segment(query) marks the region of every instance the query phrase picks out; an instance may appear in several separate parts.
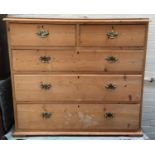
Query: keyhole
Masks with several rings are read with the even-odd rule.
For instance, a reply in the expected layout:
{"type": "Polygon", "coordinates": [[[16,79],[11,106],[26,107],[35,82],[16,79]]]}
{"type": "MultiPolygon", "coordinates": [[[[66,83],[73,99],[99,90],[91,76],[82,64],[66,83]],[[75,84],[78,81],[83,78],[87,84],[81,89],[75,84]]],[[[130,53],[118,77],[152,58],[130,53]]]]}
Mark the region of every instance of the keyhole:
{"type": "Polygon", "coordinates": [[[132,95],[130,95],[128,96],[130,101],[132,100],[132,95]]]}

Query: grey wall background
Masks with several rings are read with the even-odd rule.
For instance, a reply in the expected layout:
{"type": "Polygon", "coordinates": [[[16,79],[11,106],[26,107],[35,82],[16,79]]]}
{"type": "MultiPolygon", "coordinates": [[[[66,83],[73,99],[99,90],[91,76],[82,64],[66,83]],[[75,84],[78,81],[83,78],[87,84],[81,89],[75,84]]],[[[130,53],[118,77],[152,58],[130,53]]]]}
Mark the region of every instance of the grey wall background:
{"type": "MultiPolygon", "coordinates": [[[[143,105],[142,128],[143,130],[151,139],[155,139],[155,82],[149,82],[151,78],[154,78],[155,80],[155,14],[146,15],[144,14],[115,14],[111,15],[105,14],[73,14],[67,15],[69,14],[64,15],[60,14],[54,14],[52,15],[17,15],[15,16],[22,17],[41,17],[65,18],[109,18],[150,18],[149,33],[148,42],[147,55],[146,59],[145,76],[145,80],[143,105]]],[[[13,16],[15,15],[11,15],[9,16],[13,16]]]]}

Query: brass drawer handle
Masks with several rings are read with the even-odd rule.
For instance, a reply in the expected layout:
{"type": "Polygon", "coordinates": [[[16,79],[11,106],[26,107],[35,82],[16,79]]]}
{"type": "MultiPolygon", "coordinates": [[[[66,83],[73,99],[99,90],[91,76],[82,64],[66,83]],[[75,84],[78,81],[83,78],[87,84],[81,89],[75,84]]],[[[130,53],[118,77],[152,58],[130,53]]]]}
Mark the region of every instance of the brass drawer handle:
{"type": "Polygon", "coordinates": [[[113,28],[112,26],[112,30],[108,32],[107,31],[107,35],[108,39],[114,39],[118,36],[118,32],[113,29],[113,28]]]}
{"type": "Polygon", "coordinates": [[[43,118],[47,119],[51,117],[52,115],[52,113],[50,112],[42,112],[41,114],[43,118]]]}
{"type": "Polygon", "coordinates": [[[49,33],[47,30],[41,29],[43,30],[40,30],[36,33],[39,37],[44,38],[48,37],[49,33]]]}
{"type": "Polygon", "coordinates": [[[105,58],[106,61],[110,63],[114,63],[118,61],[119,59],[117,57],[113,56],[109,56],[105,58]]]}
{"type": "Polygon", "coordinates": [[[49,90],[52,86],[51,83],[44,83],[42,81],[40,85],[41,89],[45,90],[49,90]]]}
{"type": "Polygon", "coordinates": [[[43,63],[50,63],[48,62],[52,59],[51,58],[50,56],[40,56],[39,60],[43,63]]]}
{"type": "Polygon", "coordinates": [[[106,85],[105,84],[105,88],[108,90],[114,90],[118,87],[114,84],[110,83],[106,85]]]}
{"type": "Polygon", "coordinates": [[[111,112],[106,112],[104,116],[106,119],[113,119],[114,118],[114,114],[111,112]]]}

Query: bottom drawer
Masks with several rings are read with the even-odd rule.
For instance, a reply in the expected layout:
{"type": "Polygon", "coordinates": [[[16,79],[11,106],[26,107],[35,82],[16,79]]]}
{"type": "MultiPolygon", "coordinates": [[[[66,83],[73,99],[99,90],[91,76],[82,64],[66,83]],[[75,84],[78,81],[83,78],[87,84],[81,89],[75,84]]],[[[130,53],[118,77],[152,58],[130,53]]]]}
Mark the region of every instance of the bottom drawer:
{"type": "Polygon", "coordinates": [[[138,130],[139,128],[139,119],[140,105],[138,104],[18,104],[17,107],[17,114],[18,130],[28,130],[51,131],[95,131],[116,130],[138,130]]]}

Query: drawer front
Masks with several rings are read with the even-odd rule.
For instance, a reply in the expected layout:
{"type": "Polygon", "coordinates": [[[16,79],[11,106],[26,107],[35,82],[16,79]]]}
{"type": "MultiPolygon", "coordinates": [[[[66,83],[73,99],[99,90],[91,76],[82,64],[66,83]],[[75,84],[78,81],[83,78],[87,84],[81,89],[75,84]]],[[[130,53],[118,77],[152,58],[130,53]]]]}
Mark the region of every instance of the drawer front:
{"type": "Polygon", "coordinates": [[[38,24],[10,24],[10,41],[12,46],[75,46],[75,26],[73,25],[52,25],[42,24],[44,25],[38,24]]]}
{"type": "Polygon", "coordinates": [[[15,95],[16,101],[115,101],[140,101],[141,97],[142,76],[138,75],[131,75],[127,76],[119,75],[80,75],[66,74],[62,75],[14,75],[15,95]]]}
{"type": "Polygon", "coordinates": [[[145,25],[81,25],[80,28],[80,46],[144,46],[145,44],[145,25]]]}
{"type": "Polygon", "coordinates": [[[139,104],[117,104],[119,105],[113,104],[18,104],[17,107],[17,111],[18,129],[27,130],[38,130],[67,131],[92,131],[113,130],[138,130],[139,126],[139,116],[140,108],[139,104]]]}
{"type": "Polygon", "coordinates": [[[130,71],[139,71],[139,72],[143,70],[144,51],[140,50],[99,50],[79,51],[75,51],[45,50],[14,50],[12,51],[13,61],[13,70],[16,71],[90,71],[113,72],[122,71],[126,72],[130,71]]]}

